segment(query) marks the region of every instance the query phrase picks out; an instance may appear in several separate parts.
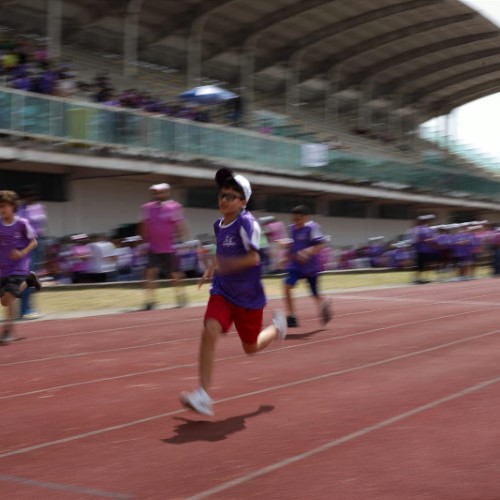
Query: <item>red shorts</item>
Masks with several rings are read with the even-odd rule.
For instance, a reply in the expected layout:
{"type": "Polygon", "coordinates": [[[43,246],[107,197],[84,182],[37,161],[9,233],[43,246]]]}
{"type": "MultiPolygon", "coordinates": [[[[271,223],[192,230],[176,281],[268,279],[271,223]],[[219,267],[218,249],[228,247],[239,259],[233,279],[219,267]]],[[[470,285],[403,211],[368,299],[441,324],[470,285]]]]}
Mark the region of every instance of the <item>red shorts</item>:
{"type": "Polygon", "coordinates": [[[263,309],[250,309],[241,307],[233,304],[220,295],[211,295],[209,299],[204,319],[214,319],[220,323],[225,334],[229,330],[233,322],[240,338],[242,342],[249,344],[255,344],[258,336],[262,329],[263,319],[263,309]]]}

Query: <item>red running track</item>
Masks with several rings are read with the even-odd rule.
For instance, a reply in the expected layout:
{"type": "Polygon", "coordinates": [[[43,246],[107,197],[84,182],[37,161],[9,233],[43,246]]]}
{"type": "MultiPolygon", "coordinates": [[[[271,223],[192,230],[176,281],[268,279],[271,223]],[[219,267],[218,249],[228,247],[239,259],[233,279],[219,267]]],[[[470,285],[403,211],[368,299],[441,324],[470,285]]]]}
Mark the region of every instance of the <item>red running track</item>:
{"type": "MultiPolygon", "coordinates": [[[[500,406],[500,282],[490,278],[476,281],[350,292],[332,295],[336,316],[327,329],[320,326],[311,298],[297,299],[301,327],[290,330],[288,338],[254,357],[245,356],[234,333],[222,338],[218,345],[214,394],[216,417],[210,420],[180,408],[178,392],[196,387],[198,342],[204,308],[198,307],[18,324],[18,333],[26,339],[0,348],[0,415],[0,497],[10,500],[45,499],[258,499],[421,500],[500,500],[500,428],[497,423],[500,406]]],[[[269,320],[271,308],[282,304],[272,301],[265,317],[269,320]]]]}

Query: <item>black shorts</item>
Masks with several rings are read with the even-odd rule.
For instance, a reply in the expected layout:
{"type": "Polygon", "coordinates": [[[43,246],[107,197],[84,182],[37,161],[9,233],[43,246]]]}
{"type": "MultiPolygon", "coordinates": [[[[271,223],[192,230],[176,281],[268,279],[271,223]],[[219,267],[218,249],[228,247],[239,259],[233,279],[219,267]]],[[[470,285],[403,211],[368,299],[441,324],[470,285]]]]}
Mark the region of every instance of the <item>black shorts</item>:
{"type": "Polygon", "coordinates": [[[166,278],[170,278],[171,274],[177,270],[176,261],[176,257],[174,253],[151,253],[151,251],[148,255],[148,262],[146,267],[149,269],[154,268],[158,269],[160,273],[166,278]]]}
{"type": "Polygon", "coordinates": [[[6,293],[10,293],[15,297],[19,298],[21,294],[20,287],[22,283],[26,280],[25,276],[14,275],[0,279],[0,296],[2,296],[6,293]]]}

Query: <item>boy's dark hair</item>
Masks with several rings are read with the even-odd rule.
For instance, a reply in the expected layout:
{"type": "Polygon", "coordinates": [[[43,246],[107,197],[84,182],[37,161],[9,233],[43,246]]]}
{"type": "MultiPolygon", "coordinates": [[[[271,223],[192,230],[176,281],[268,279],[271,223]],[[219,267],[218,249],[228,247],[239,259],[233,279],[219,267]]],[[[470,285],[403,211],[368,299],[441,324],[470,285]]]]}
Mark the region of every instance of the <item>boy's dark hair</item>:
{"type": "Polygon", "coordinates": [[[244,192],[241,186],[237,183],[235,179],[231,177],[223,181],[219,188],[220,189],[224,188],[225,189],[231,189],[235,191],[241,195],[243,198],[244,196],[244,192]]]}
{"type": "Polygon", "coordinates": [[[19,204],[19,197],[16,192],[7,190],[1,190],[0,193],[0,203],[4,202],[10,204],[14,206],[14,210],[17,211],[19,204]]]}
{"type": "Polygon", "coordinates": [[[216,183],[219,189],[231,189],[237,192],[244,197],[245,194],[240,184],[235,180],[233,176],[233,172],[229,169],[224,167],[217,171],[215,178],[216,183]]]}
{"type": "Polygon", "coordinates": [[[291,213],[297,215],[310,215],[310,209],[305,205],[298,205],[292,209],[291,213]]]}

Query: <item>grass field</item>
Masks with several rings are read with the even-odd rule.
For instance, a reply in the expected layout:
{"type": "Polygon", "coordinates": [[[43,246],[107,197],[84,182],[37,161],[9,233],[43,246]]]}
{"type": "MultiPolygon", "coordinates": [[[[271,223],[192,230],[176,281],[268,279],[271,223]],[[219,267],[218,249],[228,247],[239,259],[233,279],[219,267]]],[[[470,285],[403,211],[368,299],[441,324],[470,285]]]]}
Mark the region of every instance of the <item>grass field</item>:
{"type": "MultiPolygon", "coordinates": [[[[44,314],[70,313],[95,311],[113,309],[138,309],[143,305],[144,297],[142,283],[138,282],[134,285],[120,286],[116,284],[110,286],[84,287],[55,287],[39,293],[35,298],[38,310],[44,314]]],[[[398,272],[352,272],[344,274],[323,274],[320,279],[320,289],[332,293],[347,289],[373,287],[394,286],[408,284],[413,280],[413,273],[408,271],[398,272]]],[[[190,303],[202,303],[207,300],[210,284],[205,284],[200,290],[195,282],[190,282],[186,287],[190,303]]],[[[264,280],[265,289],[269,298],[282,297],[282,277],[269,277],[264,280]]],[[[166,306],[175,304],[175,298],[173,288],[164,286],[157,289],[157,300],[159,304],[166,306]]],[[[305,283],[301,282],[296,289],[296,295],[309,293],[305,283]]],[[[477,272],[478,277],[487,276],[490,270],[485,268],[477,272]]],[[[436,279],[435,273],[429,273],[429,279],[436,279]]]]}

